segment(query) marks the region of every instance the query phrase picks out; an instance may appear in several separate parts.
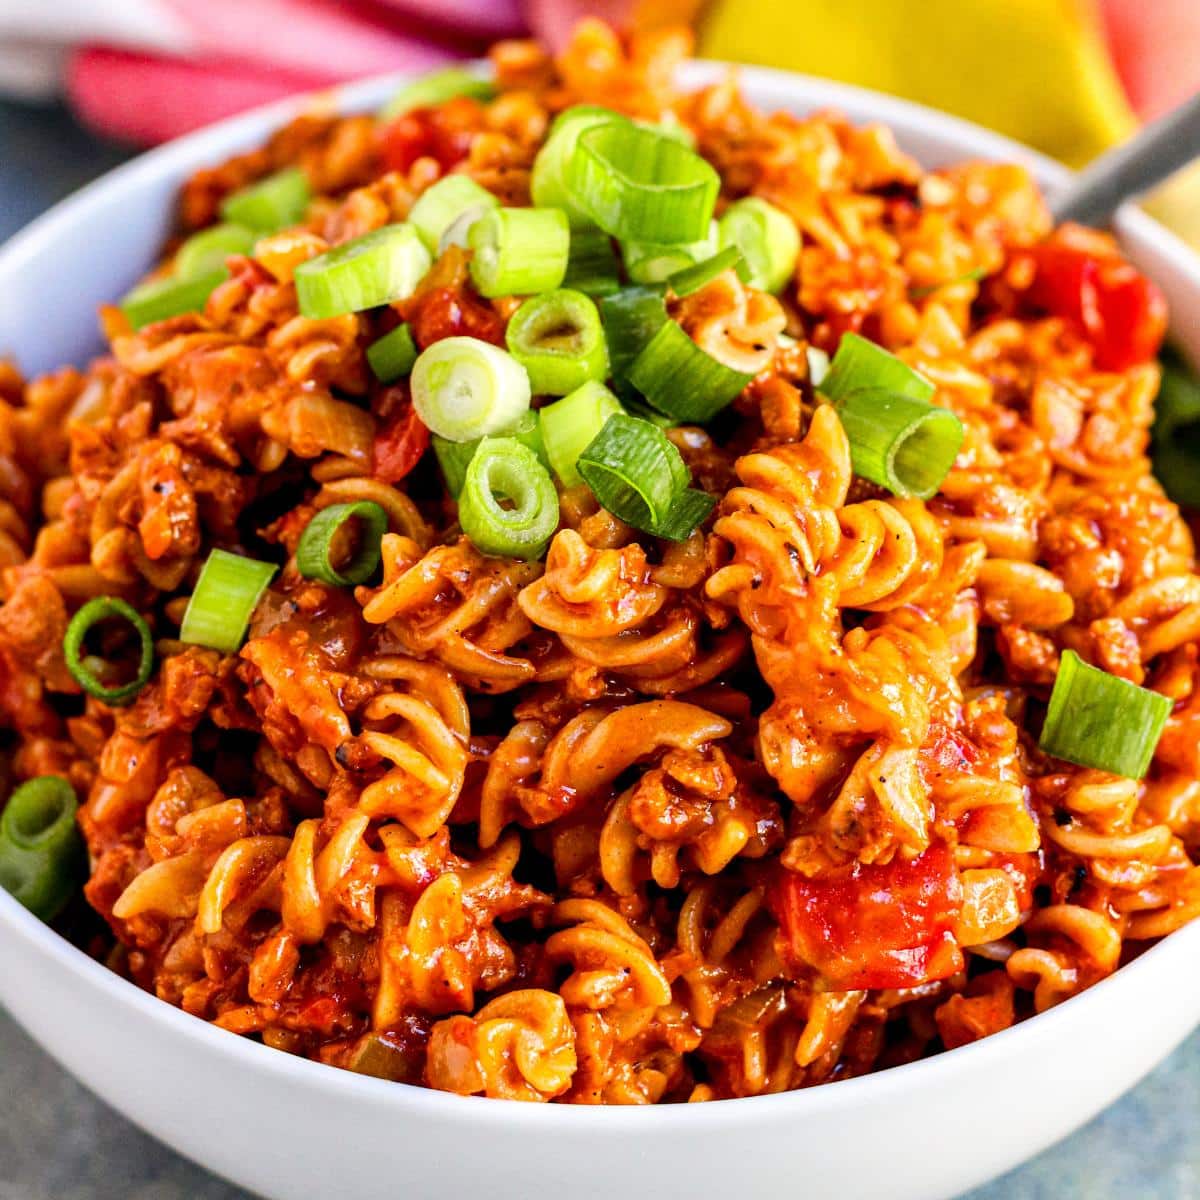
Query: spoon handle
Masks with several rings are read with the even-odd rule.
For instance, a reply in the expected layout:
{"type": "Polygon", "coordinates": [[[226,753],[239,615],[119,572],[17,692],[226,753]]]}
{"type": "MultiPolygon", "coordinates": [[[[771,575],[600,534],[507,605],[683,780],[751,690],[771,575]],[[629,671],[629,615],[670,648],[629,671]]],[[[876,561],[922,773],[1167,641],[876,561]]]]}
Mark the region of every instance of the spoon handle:
{"type": "Polygon", "coordinates": [[[1071,221],[1089,225],[1104,225],[1122,202],[1142,194],[1200,155],[1200,98],[1198,94],[1147,126],[1136,136],[1118,148],[1101,156],[1081,172],[1070,187],[1052,202],[1051,206],[1056,222],[1071,221]]]}

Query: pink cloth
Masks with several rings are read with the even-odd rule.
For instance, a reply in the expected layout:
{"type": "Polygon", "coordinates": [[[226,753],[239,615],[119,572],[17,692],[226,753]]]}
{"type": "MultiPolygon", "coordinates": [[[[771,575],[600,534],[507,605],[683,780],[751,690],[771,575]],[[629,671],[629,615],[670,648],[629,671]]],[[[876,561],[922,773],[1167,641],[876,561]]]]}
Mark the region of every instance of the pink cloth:
{"type": "MultiPolygon", "coordinates": [[[[68,72],[69,96],[86,119],[108,134],[145,143],[161,141],[266,100],[388,70],[433,68],[452,58],[481,53],[491,39],[531,32],[554,46],[561,45],[580,16],[597,15],[619,24],[631,8],[630,0],[182,0],[138,0],[151,5],[177,28],[179,45],[162,52],[87,46],[75,53],[68,72]]],[[[1152,118],[1200,88],[1200,0],[1100,0],[1113,59],[1137,113],[1152,118]]],[[[772,3],[778,0],[738,0],[743,3],[772,3]]]]}
{"type": "Polygon", "coordinates": [[[381,0],[374,4],[345,0],[156,0],[181,30],[179,52],[157,53],[88,45],[74,53],[67,72],[68,96],[86,121],[109,135],[148,144],[165,140],[268,100],[346,80],[394,70],[426,70],[458,58],[480,53],[495,38],[522,34],[526,28],[517,0],[381,0]]]}

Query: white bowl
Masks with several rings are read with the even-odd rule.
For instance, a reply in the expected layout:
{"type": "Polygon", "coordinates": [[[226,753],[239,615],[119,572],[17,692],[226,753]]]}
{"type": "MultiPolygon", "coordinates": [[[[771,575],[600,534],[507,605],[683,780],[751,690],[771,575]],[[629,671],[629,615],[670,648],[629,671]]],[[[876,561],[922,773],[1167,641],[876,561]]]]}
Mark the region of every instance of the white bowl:
{"type": "MultiPolygon", "coordinates": [[[[481,1193],[494,1200],[568,1196],[575,1200],[671,1196],[761,1198],[939,1200],[990,1179],[1071,1132],[1134,1084],[1200,1023],[1200,922],[1171,936],[1110,978],[1060,1007],[974,1045],[871,1076],[778,1096],[649,1109],[544,1106],[458,1097],[339,1071],[271,1050],[190,1017],[125,982],[55,935],[0,891],[0,1000],[52,1056],[126,1116],[191,1159],[272,1200],[429,1198],[481,1193]]],[[[80,361],[99,347],[94,309],[124,291],[154,258],[170,223],[175,190],[192,171],[255,145],[304,104],[295,100],[216,125],[142,157],[61,204],[0,250],[0,352],[13,352],[28,373],[80,361]]],[[[755,103],[802,112],[832,105],[858,121],[883,121],[895,130],[902,145],[929,166],[974,157],[1024,162],[1051,188],[1063,185],[1067,172],[1023,147],[966,123],[866,91],[763,69],[744,69],[743,84],[755,103]]],[[[1126,253],[1166,291],[1175,315],[1174,337],[1200,360],[1200,262],[1177,240],[1141,213],[1128,211],[1117,223],[1126,253]]],[[[399,83],[388,77],[345,88],[338,99],[346,111],[376,107],[399,83]]],[[[684,73],[689,86],[713,79],[723,67],[695,62],[684,73]]]]}

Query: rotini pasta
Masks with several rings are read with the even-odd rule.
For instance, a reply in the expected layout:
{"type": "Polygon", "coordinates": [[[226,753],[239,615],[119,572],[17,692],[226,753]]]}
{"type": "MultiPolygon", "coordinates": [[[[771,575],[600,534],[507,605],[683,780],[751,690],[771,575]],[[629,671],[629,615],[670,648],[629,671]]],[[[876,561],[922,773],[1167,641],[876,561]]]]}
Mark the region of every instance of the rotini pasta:
{"type": "Polygon", "coordinates": [[[670,80],[688,40],[673,30],[624,38],[589,20],[556,58],[524,41],[495,48],[496,98],[458,97],[388,125],[370,117],[302,116],[260,149],[195,176],[180,199],[183,229],[212,225],[226,195],[276,170],[299,166],[314,192],[304,219],[234,258],[204,309],[134,329],[118,308],[103,311],[108,356],[28,382],[0,362],[0,723],[13,734],[13,776],[63,775],[77,791],[90,863],[84,894],[119,943],[111,961],[144,988],[221,1027],[336,1066],[470,1096],[571,1103],[695,1102],[808,1087],[968,1043],[1070,998],[1200,911],[1200,581],[1189,527],[1150,472],[1147,447],[1159,370],[1146,356],[1123,363],[1037,297],[1038,257],[1048,246],[1119,262],[1104,235],[1057,230],[1025,170],[980,162],[925,172],[880,128],[856,129],[835,114],[760,114],[730,80],[681,96],[670,80]],[[418,350],[455,335],[501,346],[519,298],[481,296],[464,247],[446,244],[408,299],[321,320],[301,315],[295,281],[328,248],[407,218],[418,198],[447,173],[465,173],[508,206],[529,205],[531,167],[556,114],[577,103],[683,126],[722,178],[717,213],[750,194],[775,204],[801,237],[797,267],[776,296],[723,271],[666,308],[694,345],[750,382],[708,429],[676,424],[665,435],[716,510],[678,542],[652,536],[603,508],[586,484],[558,488],[559,524],[531,560],[483,554],[438,475],[406,381],[377,379],[365,350],[405,321],[418,350]],[[813,382],[846,333],[860,333],[921,374],[964,427],[961,452],[932,497],[899,496],[863,477],[846,424],[813,382]],[[1130,779],[1054,759],[1037,748],[1042,712],[1066,652],[1169,698],[1173,709],[1146,778],[1130,779]],[[100,595],[127,601],[146,619],[158,668],[127,707],[82,694],[62,646],[72,614],[100,595]],[[179,626],[212,549],[269,558],[279,569],[232,654],[184,643],[179,626]],[[303,565],[302,539],[318,513],[365,503],[384,525],[378,570],[359,586],[325,584],[303,565]]]}

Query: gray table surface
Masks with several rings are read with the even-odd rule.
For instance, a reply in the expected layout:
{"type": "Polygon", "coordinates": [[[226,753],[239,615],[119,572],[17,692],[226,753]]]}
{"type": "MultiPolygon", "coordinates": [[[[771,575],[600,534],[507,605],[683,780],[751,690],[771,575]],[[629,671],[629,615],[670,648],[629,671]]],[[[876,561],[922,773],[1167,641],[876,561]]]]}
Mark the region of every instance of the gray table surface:
{"type": "MultiPolygon", "coordinates": [[[[68,1076],[0,1010],[0,1200],[246,1200],[247,1195],[194,1166],[133,1127],[68,1076]]],[[[971,1196],[974,1200],[1200,1200],[1200,1032],[1127,1097],[1057,1147],[971,1196]]],[[[94,139],[61,110],[32,108],[0,102],[0,241],[56,200],[127,157],[129,150],[94,139]]]]}

